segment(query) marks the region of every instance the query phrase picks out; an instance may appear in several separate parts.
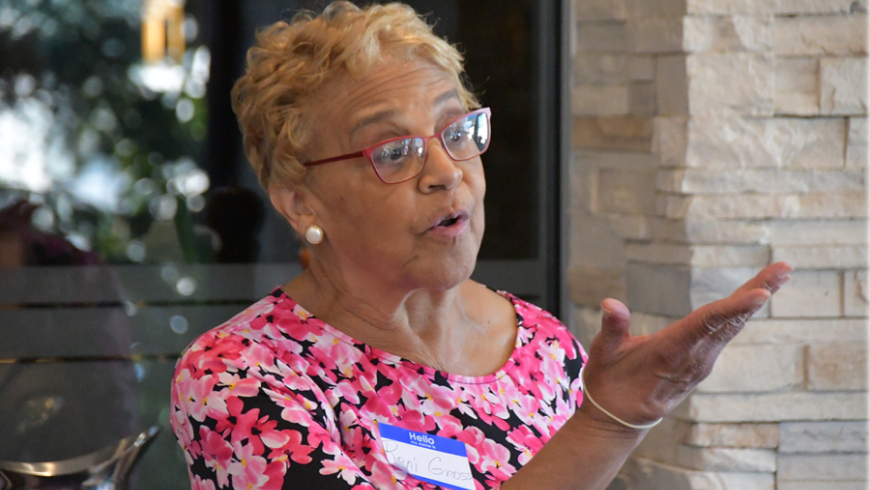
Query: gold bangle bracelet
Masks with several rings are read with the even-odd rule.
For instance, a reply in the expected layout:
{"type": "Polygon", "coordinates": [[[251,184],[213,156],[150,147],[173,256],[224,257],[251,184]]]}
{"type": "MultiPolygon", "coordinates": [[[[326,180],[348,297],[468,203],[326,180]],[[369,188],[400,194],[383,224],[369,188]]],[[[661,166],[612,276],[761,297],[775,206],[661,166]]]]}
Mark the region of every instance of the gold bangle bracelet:
{"type": "Polygon", "coordinates": [[[649,424],[642,425],[632,424],[625,421],[614,415],[602,407],[596,402],[594,400],[589,393],[583,378],[584,377],[585,365],[580,374],[581,389],[583,393],[584,399],[588,399],[592,404],[602,412],[617,422],[627,427],[638,430],[644,430],[652,428],[661,422],[662,418],[659,419],[649,424]]]}

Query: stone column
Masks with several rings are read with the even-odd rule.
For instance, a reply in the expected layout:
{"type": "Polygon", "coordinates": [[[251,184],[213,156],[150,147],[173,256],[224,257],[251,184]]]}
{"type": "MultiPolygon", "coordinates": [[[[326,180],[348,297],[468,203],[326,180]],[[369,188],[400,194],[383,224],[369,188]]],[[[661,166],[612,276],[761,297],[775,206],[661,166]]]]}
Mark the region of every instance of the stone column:
{"type": "Polygon", "coordinates": [[[785,259],[796,268],[791,280],[722,354],[714,372],[679,409],[652,433],[626,466],[618,486],[637,489],[848,490],[866,489],[867,417],[867,29],[866,0],[577,0],[575,4],[573,112],[574,116],[569,287],[575,306],[571,326],[586,346],[600,327],[599,302],[607,296],[624,300],[633,312],[634,334],[654,332],[705,303],[725,296],[765,265],[785,259]]]}

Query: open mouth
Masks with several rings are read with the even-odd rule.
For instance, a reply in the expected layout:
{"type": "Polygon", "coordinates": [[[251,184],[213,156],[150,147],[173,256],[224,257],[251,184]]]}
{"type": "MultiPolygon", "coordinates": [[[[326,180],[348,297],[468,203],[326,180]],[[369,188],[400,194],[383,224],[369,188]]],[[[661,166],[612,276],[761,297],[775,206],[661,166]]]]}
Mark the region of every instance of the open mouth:
{"type": "Polygon", "coordinates": [[[460,235],[466,230],[470,216],[468,212],[463,210],[461,210],[443,216],[430,227],[429,232],[434,232],[436,235],[448,237],[455,237],[460,235]]]}
{"type": "Polygon", "coordinates": [[[460,220],[460,216],[454,216],[452,217],[448,217],[441,220],[436,226],[437,227],[449,227],[455,224],[460,220]]]}

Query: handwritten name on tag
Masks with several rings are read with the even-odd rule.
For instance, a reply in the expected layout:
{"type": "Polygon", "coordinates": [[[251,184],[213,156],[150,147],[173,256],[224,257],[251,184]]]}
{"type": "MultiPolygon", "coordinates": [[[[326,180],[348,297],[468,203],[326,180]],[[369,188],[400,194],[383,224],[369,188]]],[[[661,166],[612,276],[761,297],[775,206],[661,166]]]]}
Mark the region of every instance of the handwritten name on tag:
{"type": "Polygon", "coordinates": [[[408,430],[383,423],[378,423],[379,431],[385,453],[389,462],[417,478],[428,483],[458,490],[475,490],[475,487],[464,443],[453,439],[408,430]]]}

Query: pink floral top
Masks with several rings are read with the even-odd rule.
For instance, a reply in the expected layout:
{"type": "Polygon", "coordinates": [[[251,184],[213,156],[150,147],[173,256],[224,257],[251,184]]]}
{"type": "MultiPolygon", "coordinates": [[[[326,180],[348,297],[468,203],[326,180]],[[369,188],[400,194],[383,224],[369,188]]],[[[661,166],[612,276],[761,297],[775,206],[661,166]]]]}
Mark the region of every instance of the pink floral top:
{"type": "Polygon", "coordinates": [[[532,458],[574,412],[581,402],[579,371],[587,356],[567,329],[548,312],[503,292],[516,308],[518,325],[516,348],[507,363],[493,375],[474,377],[447,374],[365,345],[316,318],[278,289],[225,323],[201,336],[184,352],[177,365],[172,390],[171,424],[189,465],[193,489],[399,489],[436,488],[389,464],[374,428],[377,422],[464,441],[477,490],[496,488],[532,458]]]}

